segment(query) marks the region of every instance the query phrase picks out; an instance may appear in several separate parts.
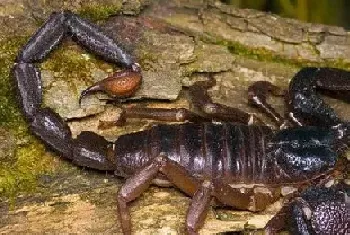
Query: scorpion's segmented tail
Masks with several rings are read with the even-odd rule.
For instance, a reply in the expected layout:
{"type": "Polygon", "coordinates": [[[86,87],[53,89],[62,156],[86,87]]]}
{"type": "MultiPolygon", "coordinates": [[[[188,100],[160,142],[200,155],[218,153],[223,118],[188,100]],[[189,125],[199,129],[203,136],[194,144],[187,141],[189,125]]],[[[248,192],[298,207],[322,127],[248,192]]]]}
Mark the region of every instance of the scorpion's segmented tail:
{"type": "Polygon", "coordinates": [[[28,42],[20,51],[16,59],[16,63],[13,68],[13,76],[16,82],[19,100],[22,110],[25,116],[30,123],[31,130],[45,142],[49,146],[66,158],[71,159],[79,165],[91,167],[103,170],[112,170],[115,168],[112,162],[107,159],[109,143],[101,137],[94,133],[90,132],[84,132],[79,135],[77,139],[73,139],[69,127],[62,118],[50,108],[42,108],[42,90],[40,70],[36,67],[35,63],[43,61],[62,41],[68,35],[72,37],[81,45],[89,49],[90,51],[108,61],[115,63],[119,63],[130,70],[140,70],[138,64],[133,61],[132,57],[110,38],[103,34],[101,30],[95,25],[81,18],[69,11],[60,11],[52,14],[40,29],[30,38],[28,42]]]}

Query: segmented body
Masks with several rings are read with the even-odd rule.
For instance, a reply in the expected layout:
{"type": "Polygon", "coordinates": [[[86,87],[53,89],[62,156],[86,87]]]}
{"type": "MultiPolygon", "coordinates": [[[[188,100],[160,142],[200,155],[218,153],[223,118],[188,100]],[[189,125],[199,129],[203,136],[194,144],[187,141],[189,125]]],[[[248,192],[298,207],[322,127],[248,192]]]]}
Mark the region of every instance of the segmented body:
{"type": "Polygon", "coordinates": [[[115,142],[115,158],[122,174],[133,175],[136,169],[140,169],[153,158],[158,156],[163,155],[187,169],[188,172],[199,178],[216,178],[228,183],[235,183],[239,182],[250,183],[268,183],[269,179],[275,183],[281,179],[271,176],[274,165],[273,159],[269,160],[266,156],[266,145],[271,138],[273,132],[268,126],[249,126],[230,123],[217,124],[211,123],[194,124],[193,122],[179,125],[158,125],[146,131],[134,133],[122,136],[115,142]]]}
{"type": "MultiPolygon", "coordinates": [[[[331,151],[331,134],[325,131],[317,130],[317,143],[313,143],[312,137],[308,142],[304,138],[303,143],[295,138],[289,141],[287,137],[281,137],[281,142],[276,142],[274,132],[269,126],[243,125],[232,123],[187,123],[178,125],[157,125],[147,130],[121,136],[114,144],[116,175],[131,176],[158,156],[163,155],[183,167],[194,176],[199,179],[214,179],[230,185],[239,183],[246,184],[258,184],[273,185],[294,183],[309,179],[305,175],[291,176],[280,167],[276,158],[286,148],[302,149],[301,145],[309,151],[314,149],[323,151],[331,151]]],[[[316,129],[310,127],[307,131],[311,132],[316,129]]],[[[298,158],[298,154],[289,156],[298,158]]]]}

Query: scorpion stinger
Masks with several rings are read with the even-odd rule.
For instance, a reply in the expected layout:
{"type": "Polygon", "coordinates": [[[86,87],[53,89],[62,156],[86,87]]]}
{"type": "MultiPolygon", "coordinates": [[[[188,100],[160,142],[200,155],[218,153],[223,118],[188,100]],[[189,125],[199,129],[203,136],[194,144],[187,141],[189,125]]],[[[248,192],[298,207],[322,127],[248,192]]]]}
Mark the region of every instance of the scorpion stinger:
{"type": "Polygon", "coordinates": [[[98,91],[102,91],[106,93],[111,97],[116,98],[121,98],[128,97],[134,94],[136,90],[140,87],[142,80],[140,71],[124,70],[126,71],[121,71],[117,72],[110,76],[102,80],[97,82],[91,86],[84,90],[82,92],[79,98],[79,105],[83,97],[92,92],[98,91]]]}

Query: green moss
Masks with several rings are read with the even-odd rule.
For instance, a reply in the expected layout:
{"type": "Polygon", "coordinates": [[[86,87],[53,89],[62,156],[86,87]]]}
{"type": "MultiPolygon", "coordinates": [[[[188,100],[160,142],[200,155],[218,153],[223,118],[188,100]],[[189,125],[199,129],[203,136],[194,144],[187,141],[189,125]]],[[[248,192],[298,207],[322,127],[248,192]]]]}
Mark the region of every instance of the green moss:
{"type": "Polygon", "coordinates": [[[46,153],[43,145],[38,140],[31,136],[30,142],[24,146],[18,146],[16,150],[16,156],[17,160],[15,164],[10,166],[2,166],[0,169],[0,195],[8,197],[14,197],[20,192],[31,192],[35,190],[37,186],[37,177],[42,174],[53,173],[58,163],[53,160],[54,159],[51,155],[46,153]]]}
{"type": "Polygon", "coordinates": [[[18,48],[28,39],[25,37],[19,37],[15,38],[12,38],[4,42],[0,42],[0,49],[1,47],[0,56],[0,127],[17,128],[19,123],[22,127],[25,123],[21,113],[20,113],[16,99],[14,84],[10,76],[9,75],[15,59],[18,48]]]}
{"type": "Polygon", "coordinates": [[[94,57],[87,54],[77,46],[74,44],[63,43],[63,45],[56,50],[50,55],[50,59],[45,61],[41,66],[44,69],[56,72],[63,74],[76,73],[83,77],[87,76],[89,72],[88,67],[95,61],[94,57]],[[86,57],[83,56],[86,55],[86,57]]]}
{"type": "Polygon", "coordinates": [[[206,43],[210,43],[218,45],[222,45],[227,46],[228,49],[232,54],[239,55],[252,59],[261,61],[274,62],[281,63],[297,67],[315,66],[316,67],[331,67],[349,70],[350,63],[345,61],[341,59],[331,61],[319,62],[314,62],[303,59],[296,60],[287,58],[283,56],[276,54],[262,47],[256,48],[252,48],[244,45],[238,42],[234,42],[221,39],[215,39],[209,35],[204,36],[200,39],[206,43]]]}
{"type": "Polygon", "coordinates": [[[121,10],[122,6],[122,3],[121,0],[119,4],[107,5],[95,5],[82,7],[78,12],[78,14],[82,17],[87,18],[93,21],[105,20],[106,19],[112,15],[114,15],[121,10]]]}
{"type": "Polygon", "coordinates": [[[75,86],[77,81],[92,83],[90,71],[94,68],[99,68],[105,71],[108,71],[113,69],[112,65],[101,60],[86,51],[73,42],[73,43],[68,41],[63,43],[60,47],[51,54],[49,59],[42,63],[41,66],[42,70],[46,70],[53,71],[55,78],[65,79],[72,87],[75,86]],[[70,82],[74,80],[75,82],[70,82]]]}
{"type": "Polygon", "coordinates": [[[43,145],[39,140],[29,133],[26,121],[24,119],[17,102],[14,83],[11,78],[10,73],[12,67],[18,50],[28,39],[28,37],[14,37],[4,41],[0,41],[0,128],[10,131],[15,137],[16,144],[15,153],[13,157],[14,161],[8,162],[0,162],[0,196],[13,197],[20,192],[25,192],[32,191],[36,188],[37,184],[36,178],[43,173],[53,172],[56,160],[52,156],[48,156],[43,145]]]}
{"type": "MultiPolygon", "coordinates": [[[[0,128],[4,128],[14,134],[16,143],[15,152],[13,157],[14,161],[4,162],[0,162],[0,196],[4,196],[13,199],[20,193],[32,192],[36,190],[38,185],[37,178],[44,174],[52,174],[65,171],[65,164],[61,164],[58,158],[47,152],[42,141],[37,138],[30,133],[26,122],[19,108],[15,91],[15,87],[10,76],[10,72],[17,54],[20,47],[26,43],[29,37],[14,37],[4,41],[0,41],[0,128]]],[[[49,59],[41,65],[44,68],[53,71],[64,78],[85,79],[88,75],[92,66],[97,66],[109,69],[111,66],[99,60],[82,49],[74,43],[66,42],[51,54],[49,59]]]]}
{"type": "MultiPolygon", "coordinates": [[[[250,48],[239,43],[235,42],[224,42],[230,52],[234,54],[242,55],[246,57],[261,61],[267,61],[280,63],[287,64],[298,67],[314,66],[319,67],[332,67],[344,69],[349,69],[350,63],[347,63],[343,60],[332,61],[322,62],[314,62],[303,59],[296,60],[294,59],[289,59],[283,56],[275,54],[272,52],[263,48],[250,48]]],[[[220,41],[219,44],[223,44],[220,41]]]]}

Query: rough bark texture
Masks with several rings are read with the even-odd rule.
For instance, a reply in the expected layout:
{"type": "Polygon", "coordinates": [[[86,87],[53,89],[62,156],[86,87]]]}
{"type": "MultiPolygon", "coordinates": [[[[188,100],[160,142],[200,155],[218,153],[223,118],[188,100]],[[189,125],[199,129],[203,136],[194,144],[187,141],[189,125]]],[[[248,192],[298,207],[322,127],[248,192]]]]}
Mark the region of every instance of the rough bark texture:
{"type": "MultiPolygon", "coordinates": [[[[183,86],[188,86],[204,76],[198,73],[213,72],[218,83],[211,91],[212,98],[217,102],[252,112],[257,111],[247,106],[246,90],[251,81],[266,80],[286,88],[289,80],[300,66],[309,65],[348,67],[350,60],[350,33],[339,27],[309,24],[253,10],[232,8],[218,1],[205,0],[143,1],[139,0],[127,1],[109,0],[102,3],[92,0],[70,1],[18,1],[6,0],[0,2],[0,31],[0,41],[10,40],[14,37],[31,35],[42,21],[54,10],[70,9],[93,19],[103,19],[99,23],[106,33],[120,42],[137,57],[143,68],[144,84],[135,98],[148,98],[172,100],[178,99],[172,103],[150,102],[141,103],[150,107],[189,107],[186,96],[179,92],[183,86]]],[[[59,160],[60,168],[53,174],[38,174],[39,187],[34,192],[21,195],[12,204],[5,196],[0,203],[0,233],[43,232],[121,233],[120,227],[116,213],[116,194],[124,180],[99,172],[77,168],[59,160]]],[[[111,126],[106,129],[99,128],[99,122],[114,120],[118,115],[118,108],[100,100],[104,95],[100,94],[86,98],[80,108],[78,104],[78,97],[81,90],[112,72],[113,66],[103,62],[90,55],[69,39],[41,66],[45,96],[45,105],[52,107],[62,116],[69,119],[69,124],[75,136],[83,130],[92,130],[113,141],[120,135],[149,126],[149,121],[133,120],[124,127],[111,126]]],[[[134,234],[183,234],[185,215],[190,199],[175,189],[153,187],[131,205],[134,234]]],[[[210,210],[201,234],[264,228],[265,223],[279,210],[281,202],[277,202],[262,213],[238,212],[230,210],[210,210]]],[[[5,139],[0,146],[0,160],[11,166],[16,146],[12,133],[0,130],[0,139],[5,139]]],[[[344,103],[329,99],[330,103],[345,120],[350,118],[350,110],[344,103]]],[[[283,111],[283,101],[272,100],[279,111],[283,111]]]]}

